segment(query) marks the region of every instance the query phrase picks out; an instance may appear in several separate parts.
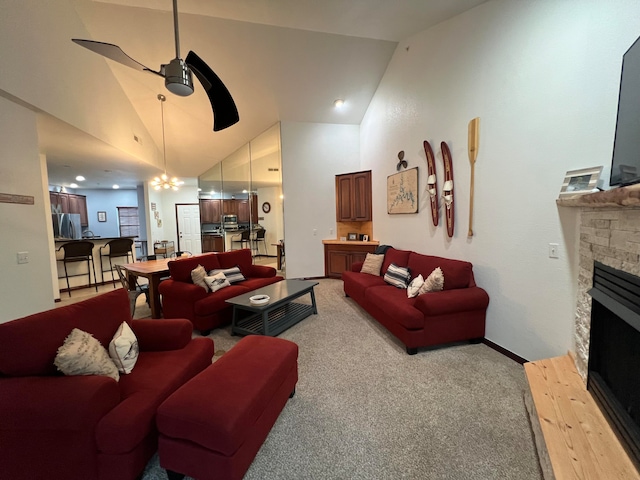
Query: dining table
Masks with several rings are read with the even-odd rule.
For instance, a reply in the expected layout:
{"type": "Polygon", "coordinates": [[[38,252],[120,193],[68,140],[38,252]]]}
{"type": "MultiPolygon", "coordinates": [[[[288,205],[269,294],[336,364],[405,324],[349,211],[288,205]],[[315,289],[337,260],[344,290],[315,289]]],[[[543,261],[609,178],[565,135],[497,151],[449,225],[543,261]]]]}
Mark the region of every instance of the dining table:
{"type": "Polygon", "coordinates": [[[149,298],[152,318],[161,318],[162,312],[160,299],[160,295],[158,291],[158,287],[162,278],[169,276],[168,262],[172,260],[171,258],[160,258],[160,259],[129,263],[121,266],[126,269],[130,285],[135,289],[136,282],[138,277],[143,277],[148,279],[149,287],[149,298]]]}

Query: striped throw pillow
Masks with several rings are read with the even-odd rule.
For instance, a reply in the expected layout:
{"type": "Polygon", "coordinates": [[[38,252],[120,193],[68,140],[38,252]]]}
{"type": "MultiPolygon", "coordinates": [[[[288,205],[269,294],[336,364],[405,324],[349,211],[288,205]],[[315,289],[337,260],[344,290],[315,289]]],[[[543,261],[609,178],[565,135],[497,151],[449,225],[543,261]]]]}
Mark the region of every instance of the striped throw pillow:
{"type": "Polygon", "coordinates": [[[388,268],[384,276],[384,281],[398,288],[406,289],[409,283],[410,279],[410,273],[408,268],[404,267],[400,267],[392,263],[388,268]]]}
{"type": "Polygon", "coordinates": [[[231,284],[239,282],[246,280],[238,266],[226,269],[216,269],[209,272],[208,276],[213,276],[219,273],[223,273],[226,278],[229,282],[231,284]]]}

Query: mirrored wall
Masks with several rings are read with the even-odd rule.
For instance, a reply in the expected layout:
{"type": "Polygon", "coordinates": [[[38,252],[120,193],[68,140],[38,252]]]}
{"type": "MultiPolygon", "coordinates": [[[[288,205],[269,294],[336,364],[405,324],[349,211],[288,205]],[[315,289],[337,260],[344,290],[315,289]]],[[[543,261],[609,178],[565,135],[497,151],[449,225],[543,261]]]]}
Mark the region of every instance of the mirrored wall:
{"type": "Polygon", "coordinates": [[[284,220],[281,166],[280,127],[279,122],[207,171],[199,177],[201,226],[203,245],[203,252],[216,251],[227,251],[242,248],[251,248],[255,264],[271,265],[284,273],[284,220]]]}

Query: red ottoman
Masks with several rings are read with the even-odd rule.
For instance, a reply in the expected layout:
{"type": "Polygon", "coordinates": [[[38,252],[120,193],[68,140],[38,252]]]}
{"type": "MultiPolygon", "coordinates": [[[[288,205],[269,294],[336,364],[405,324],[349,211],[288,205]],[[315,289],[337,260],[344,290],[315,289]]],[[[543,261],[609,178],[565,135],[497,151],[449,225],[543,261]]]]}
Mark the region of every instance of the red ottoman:
{"type": "Polygon", "coordinates": [[[239,479],[243,477],[287,401],[294,393],[298,377],[297,368],[298,347],[295,343],[279,338],[252,335],[243,338],[223,357],[181,387],[162,403],[157,412],[157,424],[160,436],[158,449],[160,465],[167,470],[170,479],[181,479],[185,474],[200,480],[216,480],[239,479]]]}

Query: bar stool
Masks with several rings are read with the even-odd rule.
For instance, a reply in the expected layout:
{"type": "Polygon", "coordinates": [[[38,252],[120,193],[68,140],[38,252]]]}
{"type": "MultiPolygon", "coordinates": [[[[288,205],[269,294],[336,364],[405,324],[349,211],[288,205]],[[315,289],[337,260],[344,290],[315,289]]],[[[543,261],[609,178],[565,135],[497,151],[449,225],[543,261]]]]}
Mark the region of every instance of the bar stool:
{"type": "MultiPolygon", "coordinates": [[[[113,272],[114,268],[112,262],[112,258],[126,257],[127,261],[126,263],[129,263],[129,256],[131,256],[131,264],[133,261],[133,252],[132,250],[133,240],[129,238],[118,238],[110,241],[100,248],[100,263],[102,274],[106,272],[104,269],[103,258],[106,257],[108,258],[114,289],[116,285],[113,272]],[[103,250],[109,250],[104,254],[103,250]]],[[[104,275],[103,280],[104,282],[104,275]]]]}
{"type": "Polygon", "coordinates": [[[238,236],[238,234],[231,236],[231,241],[232,245],[235,243],[240,243],[240,249],[247,248],[250,244],[250,234],[251,234],[250,230],[243,230],[238,236]]]}
{"type": "MultiPolygon", "coordinates": [[[[97,293],[98,291],[95,268],[92,252],[93,254],[94,243],[87,241],[74,241],[63,244],[57,249],[58,251],[62,249],[64,252],[64,258],[58,261],[63,261],[66,281],[69,297],[71,297],[71,293],[67,268],[67,264],[85,261],[87,262],[87,272],[89,284],[91,287],[90,262],[93,267],[94,285],[97,293]]],[[[85,274],[76,274],[80,276],[85,274]]]]}
{"type": "Polygon", "coordinates": [[[264,244],[265,252],[265,257],[268,253],[267,246],[265,238],[266,233],[266,229],[260,229],[256,231],[256,232],[254,241],[257,253],[257,256],[260,256],[259,242],[262,242],[264,244]]]}

